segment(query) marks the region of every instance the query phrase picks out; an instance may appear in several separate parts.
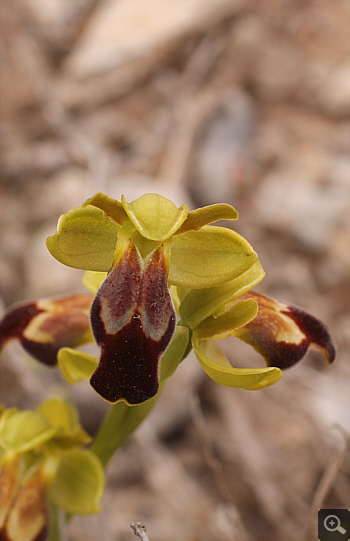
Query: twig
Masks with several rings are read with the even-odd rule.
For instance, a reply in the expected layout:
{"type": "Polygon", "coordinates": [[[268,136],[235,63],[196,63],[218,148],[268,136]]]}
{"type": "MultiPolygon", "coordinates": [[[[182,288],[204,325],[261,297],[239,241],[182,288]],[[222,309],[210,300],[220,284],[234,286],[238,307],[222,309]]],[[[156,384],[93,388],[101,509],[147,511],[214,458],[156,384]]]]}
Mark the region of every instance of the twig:
{"type": "Polygon", "coordinates": [[[94,140],[83,132],[73,120],[70,113],[61,101],[57,87],[58,77],[54,75],[38,38],[29,31],[19,8],[16,4],[7,6],[9,14],[17,26],[17,31],[12,48],[23,61],[28,77],[32,84],[36,97],[40,103],[43,116],[48,124],[58,137],[73,163],[84,164],[87,168],[91,177],[90,184],[87,188],[87,196],[96,191],[97,185],[101,190],[101,185],[106,184],[109,171],[111,164],[117,163],[111,152],[104,148],[94,140]]]}
{"type": "Polygon", "coordinates": [[[213,452],[212,444],[210,440],[200,404],[198,397],[193,397],[191,401],[191,410],[192,416],[204,457],[209,468],[219,497],[222,502],[226,504],[233,504],[233,499],[227,484],[221,464],[215,456],[213,452]]]}
{"type": "Polygon", "coordinates": [[[146,529],[144,525],[141,525],[138,521],[138,523],[130,525],[134,532],[135,536],[139,537],[142,541],[149,541],[149,539],[147,535],[146,534],[146,529]]]}
{"type": "Polygon", "coordinates": [[[205,460],[212,475],[213,480],[219,499],[226,509],[229,522],[232,530],[235,534],[234,538],[243,541],[249,541],[250,537],[241,519],[228,486],[222,466],[219,460],[214,455],[212,443],[209,437],[206,424],[198,397],[193,397],[190,404],[192,417],[202,449],[205,460]]]}
{"type": "Polygon", "coordinates": [[[324,500],[326,497],[349,451],[349,445],[346,440],[341,450],[337,452],[336,456],[331,460],[322,477],[317,488],[314,496],[305,529],[304,541],[308,541],[310,538],[310,533],[317,510],[321,508],[324,500]]]}
{"type": "MultiPolygon", "coordinates": [[[[205,121],[212,109],[213,94],[211,90],[198,95],[198,91],[203,84],[205,80],[220,54],[224,45],[224,37],[216,31],[213,35],[206,36],[197,47],[190,58],[183,75],[178,82],[177,99],[173,106],[173,125],[170,139],[161,161],[158,172],[158,178],[167,179],[173,183],[182,183],[186,175],[196,134],[199,128],[205,121]]],[[[217,100],[217,92],[213,95],[217,100]]]]}

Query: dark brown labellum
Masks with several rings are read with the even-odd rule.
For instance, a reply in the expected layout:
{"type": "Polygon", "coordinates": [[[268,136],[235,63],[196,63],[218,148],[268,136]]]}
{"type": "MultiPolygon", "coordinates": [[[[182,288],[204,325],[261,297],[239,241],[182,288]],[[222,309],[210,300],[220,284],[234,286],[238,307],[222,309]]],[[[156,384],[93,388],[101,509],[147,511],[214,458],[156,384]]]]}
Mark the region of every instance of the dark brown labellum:
{"type": "Polygon", "coordinates": [[[120,260],[110,273],[97,293],[91,308],[91,324],[95,340],[101,348],[100,363],[90,381],[95,390],[108,401],[113,402],[123,399],[130,404],[138,404],[152,397],[157,393],[159,384],[158,366],[160,357],[167,347],[172,337],[175,327],[175,314],[167,282],[167,273],[163,248],[158,248],[144,261],[135,247],[130,243],[120,260]]]}

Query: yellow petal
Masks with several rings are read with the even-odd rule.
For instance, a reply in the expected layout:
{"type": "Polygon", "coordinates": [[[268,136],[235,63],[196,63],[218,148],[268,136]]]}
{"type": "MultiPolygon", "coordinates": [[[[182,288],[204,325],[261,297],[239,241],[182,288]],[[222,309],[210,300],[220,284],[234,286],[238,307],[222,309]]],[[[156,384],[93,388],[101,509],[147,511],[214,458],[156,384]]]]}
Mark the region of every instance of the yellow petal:
{"type": "Polygon", "coordinates": [[[231,332],[245,325],[254,319],[258,312],[258,303],[252,299],[248,299],[244,300],[239,300],[228,310],[216,316],[210,316],[202,322],[195,329],[196,336],[200,339],[214,338],[217,335],[224,333],[231,332]]]}
{"type": "Polygon", "coordinates": [[[110,218],[106,216],[103,211],[93,206],[85,206],[76,208],[61,216],[58,223],[56,234],[48,238],[46,244],[52,256],[56,258],[59,262],[71,267],[84,270],[101,271],[107,271],[111,268],[113,261],[113,256],[116,246],[119,226],[110,218]]]}
{"type": "Polygon", "coordinates": [[[194,334],[192,340],[192,344],[197,358],[202,367],[210,378],[222,385],[237,388],[244,388],[250,390],[257,390],[274,384],[282,377],[282,373],[280,369],[274,367],[247,369],[241,369],[233,368],[224,354],[214,340],[199,340],[194,334]]]}
{"type": "Polygon", "coordinates": [[[127,203],[122,195],[122,204],[129,218],[141,235],[151,240],[158,241],[167,239],[173,235],[181,226],[185,220],[188,214],[188,209],[185,204],[178,208],[171,201],[164,197],[157,194],[146,194],[131,203],[127,203]]]}
{"type": "Polygon", "coordinates": [[[107,276],[107,272],[102,272],[86,271],[83,276],[82,281],[83,284],[91,293],[96,294],[98,290],[107,276]]]}
{"type": "Polygon", "coordinates": [[[226,228],[214,226],[205,226],[199,231],[190,231],[180,235],[174,236],[169,273],[169,282],[174,285],[190,288],[202,288],[213,287],[233,279],[245,272],[254,264],[258,257],[248,242],[239,234],[226,228]]]}
{"type": "Polygon", "coordinates": [[[205,225],[221,220],[234,220],[238,219],[238,213],[231,205],[225,204],[212,204],[214,205],[207,206],[191,211],[188,215],[185,221],[176,233],[176,235],[192,230],[199,230],[205,225]]]}
{"type": "Polygon", "coordinates": [[[96,369],[98,363],[96,358],[84,352],[70,348],[61,348],[58,353],[57,359],[63,377],[72,385],[86,380],[90,379],[93,373],[96,369]]]}
{"type": "Polygon", "coordinates": [[[179,311],[181,319],[191,328],[195,328],[202,321],[206,318],[218,312],[224,305],[248,291],[263,279],[265,273],[258,259],[248,270],[236,278],[218,286],[210,288],[185,290],[183,295],[181,295],[181,302],[179,311]]]}
{"type": "Polygon", "coordinates": [[[85,201],[82,207],[84,208],[89,205],[96,207],[100,209],[104,212],[104,215],[110,218],[119,225],[121,226],[128,222],[129,219],[121,203],[118,201],[100,192],[92,197],[85,201]]]}

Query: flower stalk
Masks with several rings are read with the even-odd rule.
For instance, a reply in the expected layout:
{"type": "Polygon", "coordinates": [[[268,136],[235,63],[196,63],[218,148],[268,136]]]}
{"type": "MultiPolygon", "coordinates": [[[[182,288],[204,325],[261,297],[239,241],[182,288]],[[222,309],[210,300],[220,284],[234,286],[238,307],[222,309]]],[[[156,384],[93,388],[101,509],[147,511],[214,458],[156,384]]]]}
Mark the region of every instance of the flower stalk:
{"type": "Polygon", "coordinates": [[[111,405],[110,406],[100,426],[92,444],[91,443],[90,449],[99,459],[105,468],[115,453],[125,442],[128,438],[137,428],[141,424],[151,411],[159,397],[159,392],[155,397],[138,406],[128,406],[125,402],[121,401],[111,405]]]}

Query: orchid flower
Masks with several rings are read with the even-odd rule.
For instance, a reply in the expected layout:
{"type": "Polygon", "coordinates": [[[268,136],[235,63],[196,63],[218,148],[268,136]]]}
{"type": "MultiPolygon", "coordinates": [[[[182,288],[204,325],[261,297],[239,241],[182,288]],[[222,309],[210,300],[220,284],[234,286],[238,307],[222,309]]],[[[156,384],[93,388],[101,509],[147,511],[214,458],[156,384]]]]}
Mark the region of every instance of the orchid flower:
{"type": "Polygon", "coordinates": [[[56,234],[48,238],[47,246],[52,255],[63,264],[86,271],[83,282],[94,295],[76,295],[70,298],[34,302],[11,308],[0,325],[0,346],[13,338],[19,338],[23,346],[41,361],[51,364],[57,359],[63,374],[71,384],[89,378],[91,385],[102,397],[111,402],[123,400],[130,405],[141,404],[156,395],[160,384],[171,375],[192,346],[199,362],[209,376],[220,384],[254,390],[271,385],[280,379],[282,369],[294,364],[304,357],[310,346],[320,348],[329,363],[333,362],[335,354],[333,343],[325,326],[305,311],[268,298],[250,290],[262,280],[265,274],[254,250],[242,236],[228,228],[207,225],[221,219],[236,220],[238,215],[234,208],[225,204],[212,205],[189,212],[185,204],[178,209],[171,201],[157,194],[147,194],[128,204],[124,198],[119,202],[102,194],[97,194],[59,219],[56,234]],[[240,338],[254,347],[265,359],[268,366],[263,368],[233,368],[217,343],[231,335],[240,338]],[[102,351],[99,360],[75,348],[93,338],[102,351]],[[86,315],[90,305],[90,321],[86,315]],[[180,320],[176,326],[176,311],[180,320]]]}

